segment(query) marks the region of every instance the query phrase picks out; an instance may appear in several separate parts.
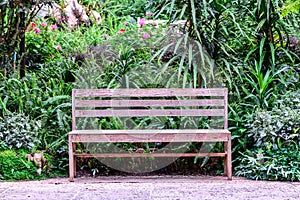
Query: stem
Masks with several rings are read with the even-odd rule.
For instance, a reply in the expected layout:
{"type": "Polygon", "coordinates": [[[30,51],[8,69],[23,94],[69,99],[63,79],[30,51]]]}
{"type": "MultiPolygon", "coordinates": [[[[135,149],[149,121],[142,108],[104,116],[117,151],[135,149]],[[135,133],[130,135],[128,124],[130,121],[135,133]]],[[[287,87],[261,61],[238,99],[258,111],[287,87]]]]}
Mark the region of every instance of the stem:
{"type": "Polygon", "coordinates": [[[25,57],[25,33],[24,29],[25,25],[25,14],[23,10],[20,14],[20,39],[21,37],[20,46],[21,63],[20,70],[20,78],[23,78],[25,75],[25,60],[26,62],[25,57]]]}

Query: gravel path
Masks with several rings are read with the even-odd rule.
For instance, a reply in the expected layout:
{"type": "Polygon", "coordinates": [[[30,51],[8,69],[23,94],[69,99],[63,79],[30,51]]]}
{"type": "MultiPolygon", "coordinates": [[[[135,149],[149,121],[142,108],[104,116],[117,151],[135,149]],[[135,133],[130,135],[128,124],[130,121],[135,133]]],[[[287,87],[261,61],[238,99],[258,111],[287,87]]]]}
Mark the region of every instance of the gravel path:
{"type": "Polygon", "coordinates": [[[185,176],[140,176],[114,177],[82,178],[78,178],[73,182],[69,182],[67,178],[59,178],[40,181],[14,182],[0,182],[0,199],[6,200],[41,199],[53,200],[82,200],[119,199],[202,199],[264,199],[268,200],[273,199],[283,200],[288,199],[300,199],[300,182],[279,182],[253,181],[234,177],[232,181],[229,181],[224,177],[194,176],[189,177],[185,176]]]}

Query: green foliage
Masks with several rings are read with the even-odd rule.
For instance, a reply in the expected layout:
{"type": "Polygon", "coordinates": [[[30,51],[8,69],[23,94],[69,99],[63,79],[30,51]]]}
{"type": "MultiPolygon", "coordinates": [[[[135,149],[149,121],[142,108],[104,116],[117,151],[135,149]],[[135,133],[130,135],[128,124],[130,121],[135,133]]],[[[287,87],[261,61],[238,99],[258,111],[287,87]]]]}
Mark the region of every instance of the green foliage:
{"type": "Polygon", "coordinates": [[[64,77],[55,77],[55,74],[49,74],[45,75],[36,73],[28,74],[28,75],[22,79],[18,79],[13,77],[9,78],[4,77],[0,77],[1,81],[0,86],[1,95],[0,93],[0,101],[1,115],[11,112],[24,113],[34,119],[41,117],[45,110],[52,109],[57,110],[56,106],[61,105],[59,107],[67,106],[66,104],[60,105],[62,101],[66,99],[70,101],[71,87],[72,83],[66,83],[62,78],[64,77]]]}
{"type": "Polygon", "coordinates": [[[93,9],[97,7],[102,5],[103,3],[104,5],[104,1],[102,0],[92,0],[94,1],[88,0],[78,0],[78,3],[85,6],[90,8],[93,9]]]}
{"type": "Polygon", "coordinates": [[[1,29],[0,36],[1,40],[0,45],[0,70],[5,72],[4,74],[13,70],[16,70],[16,66],[18,63],[17,57],[19,60],[24,55],[20,55],[25,52],[20,52],[19,46],[21,39],[25,37],[25,29],[36,15],[40,9],[43,5],[51,2],[47,0],[35,1],[28,0],[22,1],[11,1],[5,0],[0,3],[0,25],[1,29]]]}
{"type": "MultiPolygon", "coordinates": [[[[229,125],[229,129],[232,133],[232,152],[234,156],[234,157],[238,156],[238,152],[243,151],[252,146],[252,142],[251,141],[248,137],[246,124],[248,123],[252,112],[252,109],[250,109],[244,106],[238,101],[237,101],[230,99],[231,102],[229,106],[229,111],[228,115],[229,117],[228,121],[229,125]]],[[[230,97],[234,99],[234,96],[233,95],[230,97]]]]}
{"type": "Polygon", "coordinates": [[[300,8],[300,1],[298,0],[287,0],[281,8],[282,16],[285,17],[291,13],[292,12],[299,12],[300,8]]]}
{"type": "Polygon", "coordinates": [[[247,131],[249,138],[253,138],[256,146],[258,147],[265,146],[269,143],[276,145],[278,139],[284,141],[289,140],[293,140],[299,144],[300,146],[300,94],[299,89],[298,91],[292,92],[281,97],[277,97],[280,99],[275,103],[275,106],[269,111],[266,110],[258,111],[253,115],[253,119],[250,119],[247,125],[248,127],[247,131]]]}
{"type": "Polygon", "coordinates": [[[0,141],[0,151],[5,150],[9,148],[7,144],[3,141],[0,141]]]}
{"type": "Polygon", "coordinates": [[[246,126],[245,137],[250,143],[246,149],[240,149],[240,154],[234,162],[238,164],[235,168],[235,174],[238,176],[244,176],[251,179],[272,180],[277,180],[300,181],[300,175],[299,167],[300,161],[299,153],[300,141],[300,95],[299,90],[282,95],[278,95],[272,109],[268,110],[258,110],[251,115],[249,117],[246,121],[246,126]],[[253,146],[251,143],[252,140],[253,146]]]}
{"type": "MultiPolygon", "coordinates": [[[[255,67],[250,67],[250,70],[249,74],[245,74],[245,78],[242,79],[250,86],[251,90],[248,89],[242,86],[243,90],[247,95],[245,98],[247,99],[248,98],[253,100],[252,105],[252,106],[256,106],[260,108],[267,108],[272,101],[272,100],[274,93],[272,86],[275,85],[275,82],[279,82],[277,77],[281,73],[287,69],[288,68],[283,68],[276,71],[274,70],[267,70],[265,74],[262,71],[262,63],[259,63],[255,62],[255,67]]],[[[284,84],[284,81],[283,83],[280,84],[284,84]]]]}
{"type": "Polygon", "coordinates": [[[240,176],[246,177],[250,179],[261,180],[269,180],[292,181],[300,181],[300,169],[299,171],[300,163],[300,158],[299,145],[297,145],[291,141],[287,141],[278,148],[271,145],[271,144],[263,148],[251,150],[247,150],[245,153],[241,153],[241,157],[238,157],[239,162],[239,166],[235,167],[235,175],[240,176]]]}
{"type": "Polygon", "coordinates": [[[10,150],[6,150],[4,151],[0,151],[0,180],[28,180],[37,179],[38,176],[36,171],[37,167],[30,161],[25,157],[26,153],[22,151],[17,152],[10,150]]]}
{"type": "Polygon", "coordinates": [[[62,52],[62,48],[60,44],[57,40],[59,40],[59,36],[57,36],[58,32],[55,24],[49,25],[45,21],[41,22],[38,20],[34,20],[37,22],[33,22],[28,26],[26,34],[26,58],[27,66],[31,69],[35,69],[42,65],[50,59],[56,59],[56,57],[59,57],[62,52]]]}
{"type": "Polygon", "coordinates": [[[128,25],[127,27],[123,25],[122,29],[126,31],[107,39],[101,44],[87,48],[86,53],[82,54],[77,54],[79,68],[76,73],[77,77],[77,87],[92,88],[98,87],[99,88],[107,88],[120,87],[120,85],[128,87],[145,87],[146,84],[151,85],[149,84],[156,81],[152,80],[157,74],[158,70],[151,63],[152,49],[157,49],[162,36],[162,27],[158,26],[147,25],[139,29],[134,25],[128,25]],[[148,39],[143,38],[143,34],[150,34],[148,39]],[[128,81],[131,81],[130,86],[128,85],[128,81]]]}
{"type": "MultiPolygon", "coordinates": [[[[62,170],[62,173],[66,173],[67,159],[66,151],[67,149],[67,134],[71,129],[71,93],[72,83],[67,83],[60,77],[55,74],[52,70],[42,72],[45,74],[29,73],[24,78],[20,80],[13,78],[2,77],[0,87],[1,94],[0,95],[0,108],[1,116],[5,116],[12,112],[23,113],[33,119],[40,121],[40,128],[38,128],[38,133],[36,137],[40,142],[35,144],[34,149],[40,150],[44,150],[48,153],[55,156],[52,167],[53,169],[62,170]]],[[[20,133],[19,137],[30,137],[25,134],[20,133]]],[[[12,122],[10,126],[19,126],[13,123],[12,122]]],[[[56,70],[57,73],[60,70],[56,70]]]]}
{"type": "MultiPolygon", "coordinates": [[[[230,1],[226,0],[218,1],[209,1],[195,0],[181,1],[174,0],[170,1],[163,1],[161,8],[161,12],[167,12],[171,20],[179,20],[184,19],[188,20],[190,25],[186,26],[189,36],[196,40],[208,55],[208,59],[201,59],[208,66],[210,64],[214,70],[210,70],[211,75],[220,70],[224,71],[225,81],[229,88],[237,91],[240,99],[250,94],[244,94],[242,88],[246,88],[246,91],[252,91],[254,85],[258,80],[254,80],[253,83],[246,82],[241,89],[241,76],[245,76],[250,71],[248,66],[255,66],[259,65],[262,80],[267,77],[268,89],[272,88],[274,83],[268,83],[270,76],[275,75],[274,69],[281,69],[284,61],[290,69],[294,70],[297,68],[294,62],[299,62],[299,57],[288,50],[290,34],[296,34],[292,24],[298,23],[295,21],[284,19],[280,19],[278,9],[278,1],[230,1]],[[269,69],[272,73],[268,72],[269,69]]],[[[207,74],[199,76],[195,76],[191,70],[187,75],[194,77],[199,77],[197,82],[204,82],[200,79],[208,76],[207,74]]],[[[188,60],[195,57],[195,53],[191,55],[180,55],[188,60]]],[[[198,84],[198,87],[203,87],[204,84],[198,84]]],[[[261,96],[260,101],[266,102],[261,96]]],[[[264,94],[266,88],[262,88],[264,94]]],[[[295,16],[296,19],[300,16],[295,16]]],[[[261,87],[267,84],[262,84],[261,87]]]]}
{"type": "MultiPolygon", "coordinates": [[[[22,56],[18,52],[19,40],[27,26],[26,43],[27,69],[35,69],[28,72],[26,77],[20,79],[14,74],[10,74],[10,78],[0,76],[0,116],[7,116],[11,113],[21,113],[41,123],[37,138],[40,142],[34,147],[40,150],[44,150],[53,156],[51,167],[63,173],[67,172],[68,159],[67,154],[67,134],[71,129],[71,88],[78,87],[112,88],[121,86],[132,87],[228,87],[230,92],[229,97],[229,127],[233,135],[233,151],[235,159],[234,165],[246,166],[250,158],[236,154],[253,148],[253,143],[263,145],[261,151],[265,151],[269,143],[278,148],[278,144],[290,140],[299,143],[299,109],[297,100],[299,91],[299,14],[287,11],[297,9],[297,1],[268,1],[264,0],[250,1],[224,0],[213,1],[203,0],[170,0],[107,1],[97,0],[93,1],[79,0],[89,11],[93,9],[98,11],[102,18],[102,23],[84,27],[51,29],[50,22],[45,19],[30,18],[30,13],[26,15],[26,25],[17,30],[13,24],[20,26],[20,11],[17,3],[10,5],[15,8],[8,11],[8,1],[0,2],[0,26],[3,30],[0,34],[0,68],[14,69],[19,64],[12,62],[15,51],[18,60],[22,56]],[[165,19],[171,22],[178,20],[188,20],[180,29],[169,29],[165,26],[147,25],[139,28],[135,20],[139,17],[165,19]],[[145,17],[146,11],[152,11],[155,16],[145,17]],[[144,40],[141,36],[145,33],[150,34],[150,38],[144,40]],[[298,91],[283,97],[279,96],[292,91],[298,91]],[[41,26],[41,22],[48,22],[48,26],[41,26]],[[212,84],[213,80],[221,84],[212,84]],[[102,34],[109,34],[108,39],[102,34]],[[287,17],[280,17],[281,13],[287,17]],[[126,31],[120,34],[120,30],[126,31]],[[128,25],[122,24],[126,21],[128,25]]],[[[90,125],[97,128],[116,129],[131,124],[143,128],[178,128],[182,120],[187,124],[192,124],[191,120],[170,118],[158,119],[130,119],[123,121],[105,118],[92,121],[82,121],[82,127],[86,128],[90,125]]],[[[278,160],[287,166],[285,161],[278,154],[285,155],[292,153],[273,149],[271,153],[265,155],[278,157],[278,160]]],[[[209,127],[208,119],[199,119],[198,127],[209,127]]],[[[0,151],[9,148],[5,141],[0,141],[0,151]]],[[[116,144],[126,149],[137,148],[131,144],[121,144],[116,144]]],[[[25,4],[27,13],[30,7],[35,13],[34,5],[25,4]]],[[[147,151],[156,144],[142,146],[147,151]]],[[[290,156],[292,162],[296,165],[295,156],[290,156]]],[[[197,144],[190,147],[191,151],[198,148],[197,144]]],[[[249,165],[244,169],[256,168],[249,165]]],[[[273,174],[280,173],[272,170],[273,174]]],[[[56,0],[60,4],[64,1],[56,0]]],[[[46,1],[35,1],[41,3],[46,1]]]]}
{"type": "MultiPolygon", "coordinates": [[[[156,19],[165,19],[167,20],[172,19],[171,12],[172,14],[172,9],[174,8],[174,4],[173,1],[159,0],[149,0],[146,6],[147,10],[153,11],[154,14],[156,19]]],[[[182,2],[183,5],[184,3],[184,1],[180,1],[182,2]]],[[[180,10],[177,10],[177,12],[180,12],[180,10]]]]}
{"type": "Polygon", "coordinates": [[[7,114],[2,117],[4,118],[0,117],[1,124],[0,122],[0,141],[3,141],[8,148],[13,149],[31,149],[35,147],[35,145],[39,143],[38,136],[38,132],[40,128],[40,123],[30,119],[29,117],[23,114],[9,113],[11,114],[7,114]]]}
{"type": "Polygon", "coordinates": [[[129,17],[133,19],[138,19],[136,18],[145,16],[146,11],[147,0],[107,0],[106,3],[107,9],[111,10],[115,13],[114,14],[120,17],[129,17]]]}

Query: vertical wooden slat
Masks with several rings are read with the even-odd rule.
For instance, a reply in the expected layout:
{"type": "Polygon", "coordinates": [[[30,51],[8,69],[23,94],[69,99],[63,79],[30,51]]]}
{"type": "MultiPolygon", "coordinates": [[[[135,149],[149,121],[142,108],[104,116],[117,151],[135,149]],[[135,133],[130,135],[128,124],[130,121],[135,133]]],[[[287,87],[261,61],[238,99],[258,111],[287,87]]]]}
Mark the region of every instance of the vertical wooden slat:
{"type": "Polygon", "coordinates": [[[224,90],[224,129],[228,129],[228,90],[226,87],[224,90]]]}
{"type": "Polygon", "coordinates": [[[76,123],[75,108],[75,102],[76,104],[75,100],[76,102],[75,93],[75,89],[72,89],[72,130],[76,130],[76,123]]]}

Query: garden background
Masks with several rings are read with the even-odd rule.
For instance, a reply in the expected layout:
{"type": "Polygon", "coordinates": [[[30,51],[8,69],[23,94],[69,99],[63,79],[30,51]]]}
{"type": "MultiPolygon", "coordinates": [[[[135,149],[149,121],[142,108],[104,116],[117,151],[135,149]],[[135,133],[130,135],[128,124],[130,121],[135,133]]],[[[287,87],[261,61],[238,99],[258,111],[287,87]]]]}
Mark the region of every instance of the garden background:
{"type": "MultiPolygon", "coordinates": [[[[296,0],[217,0],[213,1],[205,0],[117,0],[78,0],[88,18],[84,17],[83,11],[75,8],[73,22],[67,15],[68,1],[9,1],[5,0],[0,3],[0,80],[0,180],[37,179],[56,176],[66,176],[68,172],[68,150],[67,135],[71,128],[71,91],[82,81],[78,75],[86,73],[95,75],[91,83],[84,79],[86,84],[92,84],[99,88],[115,88],[119,80],[129,72],[144,66],[160,65],[165,67],[163,72],[178,79],[178,87],[210,87],[209,81],[215,77],[222,77],[223,86],[229,87],[229,124],[233,142],[234,174],[252,179],[300,181],[300,131],[299,36],[299,14],[300,2],[296,0]],[[163,41],[164,37],[178,30],[184,38],[192,38],[199,48],[180,52],[161,45],[150,47],[145,44],[163,41]],[[38,152],[43,152],[42,165],[29,161],[28,156],[38,152]],[[44,15],[39,11],[49,7],[53,9],[53,2],[57,3],[61,12],[44,15]],[[202,55],[203,71],[198,71],[192,59],[196,54],[202,55]],[[110,61],[102,52],[106,52],[113,47],[110,61]],[[183,19],[186,23],[180,26],[173,23],[183,19]],[[165,24],[159,24],[150,20],[166,20],[165,24]]],[[[203,174],[222,174],[222,159],[192,159],[180,159],[166,168],[152,173],[203,174]]],[[[93,175],[107,175],[121,173],[102,165],[96,159],[84,160],[79,161],[81,171],[93,175]]],[[[101,119],[96,126],[103,128],[115,128],[119,125],[112,119],[101,119]]],[[[171,117],[164,126],[176,128],[176,122],[171,117]]],[[[222,145],[216,145],[214,151],[222,150],[222,145]]],[[[146,87],[163,87],[154,83],[146,87]]],[[[189,151],[195,150],[197,145],[192,144],[189,151]]],[[[205,121],[210,119],[204,119],[202,126],[210,126],[205,121]]],[[[184,39],[176,42],[188,43],[184,39]]],[[[147,68],[147,72],[151,73],[152,68],[147,68]]],[[[138,148],[134,145],[127,148],[138,148]]]]}

